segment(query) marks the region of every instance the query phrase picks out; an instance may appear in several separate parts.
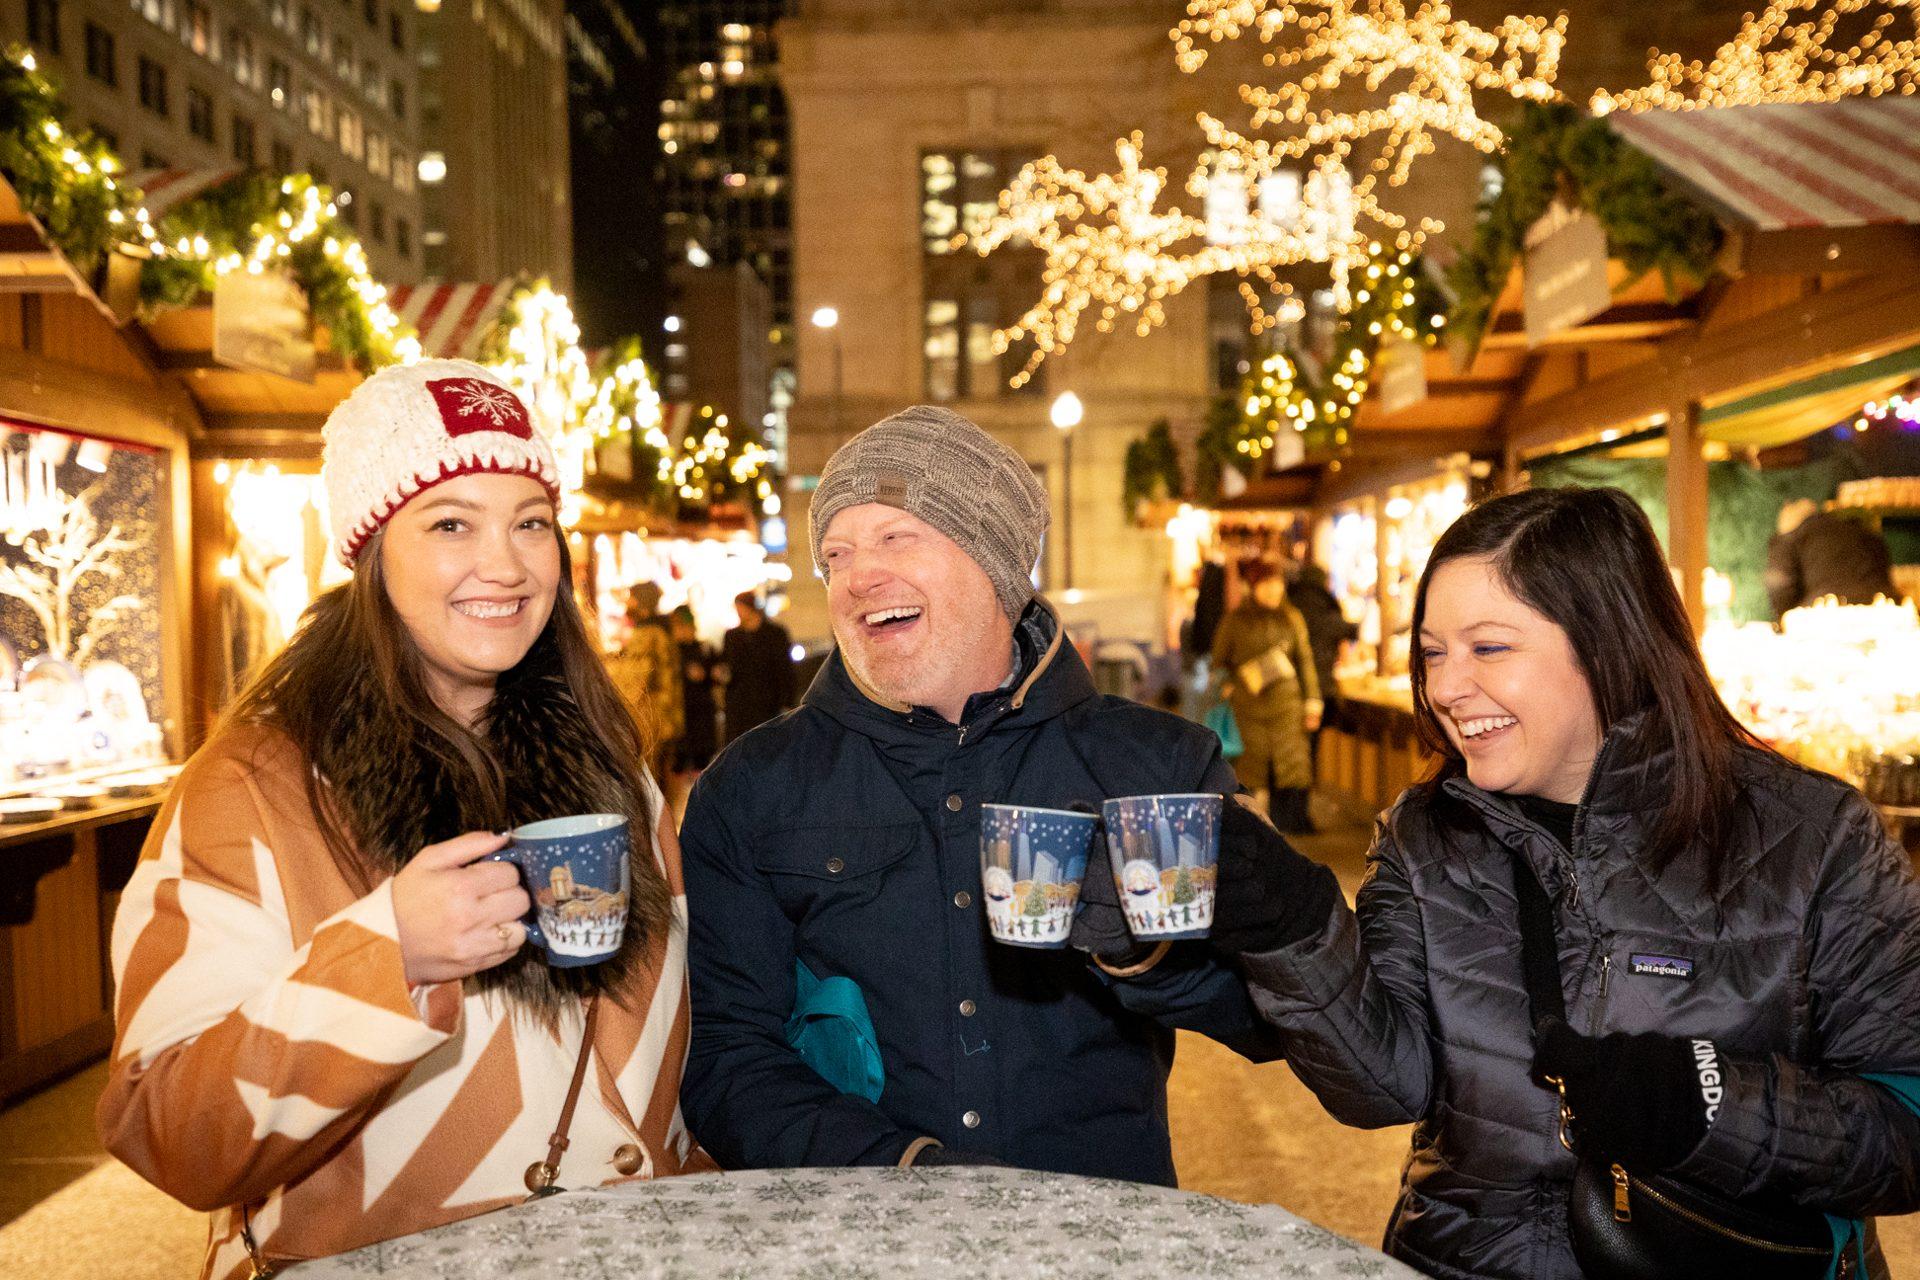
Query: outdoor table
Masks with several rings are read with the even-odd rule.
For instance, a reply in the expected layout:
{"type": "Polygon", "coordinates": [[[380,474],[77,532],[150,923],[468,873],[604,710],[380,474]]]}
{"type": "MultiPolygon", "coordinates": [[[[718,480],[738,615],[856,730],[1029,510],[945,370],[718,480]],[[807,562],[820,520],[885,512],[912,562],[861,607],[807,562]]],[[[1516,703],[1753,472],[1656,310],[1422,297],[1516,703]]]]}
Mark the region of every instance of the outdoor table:
{"type": "Polygon", "coordinates": [[[1269,1280],[1273,1277],[1418,1277],[1418,1272],[1271,1205],[1252,1205],[1155,1186],[1013,1169],[963,1167],[935,1169],[798,1169],[698,1175],[567,1192],[333,1257],[301,1263],[283,1274],[303,1280],[380,1276],[489,1280],[549,1275],[586,1280],[888,1280],[894,1277],[1034,1277],[1063,1280],[1208,1276],[1210,1280],[1269,1280]]]}

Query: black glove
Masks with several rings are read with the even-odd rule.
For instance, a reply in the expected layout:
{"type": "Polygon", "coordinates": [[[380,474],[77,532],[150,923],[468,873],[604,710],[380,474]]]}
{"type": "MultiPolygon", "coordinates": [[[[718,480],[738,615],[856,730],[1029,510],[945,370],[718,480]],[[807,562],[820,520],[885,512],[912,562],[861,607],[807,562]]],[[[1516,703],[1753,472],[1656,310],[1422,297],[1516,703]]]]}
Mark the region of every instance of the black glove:
{"type": "Polygon", "coordinates": [[[1298,853],[1271,824],[1229,796],[1224,806],[1219,859],[1217,893],[1210,939],[1215,948],[1233,954],[1259,953],[1279,949],[1314,934],[1324,926],[1339,896],[1338,881],[1330,870],[1298,853]]]}
{"type": "MultiPolygon", "coordinates": [[[[1099,957],[1115,968],[1123,968],[1145,955],[1147,949],[1138,944],[1129,931],[1116,888],[1106,847],[1104,830],[1096,833],[1083,876],[1074,918],[1068,937],[1070,947],[1099,957]]],[[[1072,808],[1078,812],[1094,813],[1091,806],[1077,802],[1072,808]]]]}
{"type": "Polygon", "coordinates": [[[1557,1078],[1564,1083],[1566,1101],[1573,1113],[1576,1144],[1585,1152],[1601,1155],[1637,1170],[1660,1171],[1681,1162],[1703,1139],[1719,1104],[1722,1081],[1719,1055],[1710,1041],[1657,1034],[1612,1033],[1595,1039],[1575,1032],[1560,1020],[1550,1019],[1540,1030],[1534,1066],[1537,1079],[1557,1078]]]}
{"type": "Polygon", "coordinates": [[[922,1168],[964,1166],[993,1167],[1012,1167],[986,1154],[947,1147],[943,1145],[932,1145],[922,1149],[914,1158],[912,1166],[922,1168]]]}

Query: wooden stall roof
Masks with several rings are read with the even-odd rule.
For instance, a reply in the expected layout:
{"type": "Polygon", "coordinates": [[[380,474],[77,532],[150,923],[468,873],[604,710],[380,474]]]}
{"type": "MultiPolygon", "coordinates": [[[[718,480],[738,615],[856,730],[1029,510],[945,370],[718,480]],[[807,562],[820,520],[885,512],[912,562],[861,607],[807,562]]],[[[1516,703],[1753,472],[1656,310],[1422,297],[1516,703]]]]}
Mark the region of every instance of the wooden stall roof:
{"type": "Polygon", "coordinates": [[[1641,113],[1611,122],[1682,190],[1716,213],[1728,235],[1714,279],[1671,297],[1657,274],[1629,282],[1623,265],[1612,263],[1613,305],[1596,318],[1529,349],[1524,332],[1522,270],[1516,264],[1495,303],[1485,336],[1463,369],[1444,343],[1426,353],[1427,399],[1389,416],[1371,396],[1358,407],[1337,471],[1329,454],[1257,482],[1241,501],[1323,502],[1378,488],[1443,456],[1461,451],[1524,458],[1660,423],[1693,404],[1706,438],[1763,448],[1831,410],[1834,417],[1920,373],[1920,100],[1887,98],[1836,103],[1641,113]]]}
{"type": "Polygon", "coordinates": [[[105,311],[90,282],[60,252],[37,219],[24,208],[11,184],[0,176],[0,293],[72,293],[105,311]]]}
{"type": "Polygon", "coordinates": [[[302,382],[278,375],[226,366],[213,360],[213,310],[208,304],[166,310],[136,322],[154,347],[160,366],[182,383],[198,405],[207,424],[208,445],[214,449],[319,451],[319,430],[327,413],[362,381],[359,372],[324,345],[324,330],[313,381],[302,382]]]}

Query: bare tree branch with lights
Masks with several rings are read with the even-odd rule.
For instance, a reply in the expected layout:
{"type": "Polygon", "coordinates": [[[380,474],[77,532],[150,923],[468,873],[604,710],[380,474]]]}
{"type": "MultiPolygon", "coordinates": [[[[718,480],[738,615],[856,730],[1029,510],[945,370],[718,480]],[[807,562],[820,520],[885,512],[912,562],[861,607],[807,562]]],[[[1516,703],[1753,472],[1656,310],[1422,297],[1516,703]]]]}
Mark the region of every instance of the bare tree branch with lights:
{"type": "Polygon", "coordinates": [[[123,536],[119,524],[110,525],[103,534],[91,508],[97,485],[72,498],[60,493],[58,522],[46,529],[8,535],[8,542],[18,547],[28,563],[0,563],[0,593],[22,601],[41,623],[49,655],[83,664],[99,641],[109,634],[116,624],[147,605],[141,598],[123,593],[91,609],[76,643],[74,632],[73,595],[82,582],[94,573],[115,580],[124,572],[119,559],[140,544],[123,536]]]}
{"type": "Polygon", "coordinates": [[[1402,0],[1194,0],[1173,36],[1181,70],[1196,72],[1208,57],[1200,42],[1233,39],[1251,30],[1264,42],[1286,44],[1267,53],[1263,61],[1286,75],[1279,87],[1241,85],[1240,96],[1252,113],[1246,132],[1204,112],[1197,119],[1210,147],[1189,173],[1184,189],[1202,199],[1222,180],[1249,192],[1304,161],[1309,166],[1294,210],[1223,237],[1205,219],[1159,203],[1167,185],[1166,170],[1145,166],[1140,133],[1117,142],[1118,172],[1090,176],[1047,157],[1026,166],[1002,196],[1000,213],[971,244],[981,254],[1011,242],[1028,242],[1044,253],[1043,295],[1019,320],[994,336],[997,351],[1030,336],[1035,349],[1015,386],[1074,338],[1084,312],[1096,307],[1095,328],[1106,333],[1126,316],[1141,336],[1165,322],[1164,301],[1198,279],[1226,272],[1237,276],[1256,332],[1300,313],[1280,272],[1302,263],[1326,264],[1343,307],[1349,275],[1381,254],[1383,239],[1404,251],[1442,227],[1431,219],[1412,226],[1380,200],[1381,185],[1399,186],[1440,134],[1492,152],[1502,137],[1476,106],[1476,92],[1525,99],[1552,98],[1566,21],[1511,15],[1489,31],[1454,18],[1446,3],[1425,3],[1410,12],[1402,0]],[[1376,99],[1361,111],[1315,107],[1316,100],[1351,87],[1376,99]]]}
{"type": "Polygon", "coordinates": [[[1650,84],[1620,93],[1596,92],[1590,104],[1594,113],[1835,101],[1847,97],[1914,93],[1920,86],[1920,0],[1772,0],[1759,15],[1749,15],[1736,37],[1721,46],[1709,62],[1654,50],[1649,56],[1650,84]]]}
{"type": "MultiPolygon", "coordinates": [[[[1089,307],[1102,333],[1126,318],[1142,336],[1165,321],[1165,301],[1198,279],[1219,273],[1237,274],[1256,334],[1300,313],[1281,271],[1304,262],[1326,265],[1341,310],[1351,305],[1347,281],[1382,255],[1382,241],[1404,254],[1444,228],[1432,219],[1413,225],[1382,202],[1446,136],[1491,154],[1503,145],[1503,134],[1481,102],[1562,102],[1556,83],[1568,20],[1514,14],[1485,29],[1457,17],[1442,0],[1189,0],[1187,15],[1170,33],[1179,69],[1192,74],[1208,63],[1211,47],[1251,35],[1269,47],[1262,59],[1279,83],[1239,86],[1249,117],[1244,129],[1206,112],[1196,117],[1208,147],[1188,173],[1185,192],[1203,200],[1223,182],[1251,192],[1282,176],[1297,184],[1298,199],[1286,217],[1254,216],[1232,234],[1175,206],[1160,207],[1168,172],[1145,164],[1140,133],[1117,143],[1118,171],[1089,175],[1048,156],[1027,166],[1001,197],[1000,213],[970,245],[983,254],[1008,243],[1029,243],[1044,253],[1043,295],[1017,322],[994,335],[996,352],[1031,336],[1035,352],[1013,383],[1025,382],[1044,359],[1069,345],[1089,307]]],[[[1645,87],[1593,96],[1593,113],[1822,101],[1920,90],[1920,0],[1772,0],[1707,62],[1654,50],[1645,87]]]]}

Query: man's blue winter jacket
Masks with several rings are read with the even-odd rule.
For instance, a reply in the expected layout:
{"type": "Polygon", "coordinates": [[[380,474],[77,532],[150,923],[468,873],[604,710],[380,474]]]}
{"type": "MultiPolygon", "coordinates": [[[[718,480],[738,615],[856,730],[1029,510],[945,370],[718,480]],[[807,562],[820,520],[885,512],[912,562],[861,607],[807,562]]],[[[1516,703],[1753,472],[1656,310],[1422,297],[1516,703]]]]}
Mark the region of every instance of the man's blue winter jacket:
{"type": "Polygon", "coordinates": [[[971,699],[959,727],[924,708],[888,708],[858,687],[835,652],[798,708],[732,744],[694,787],[682,833],[689,908],[692,1039],[681,1101],[693,1134],[725,1168],[894,1163],[920,1135],[1023,1167],[1173,1184],[1165,1092],[1176,1027],[1202,1032],[1258,1060],[1279,1056],[1238,977],[1209,958],[1203,943],[1176,943],[1167,959],[1137,979],[1107,979],[1078,952],[1017,949],[990,940],[979,887],[980,805],[994,801],[1057,808],[1133,794],[1235,790],[1234,776],[1208,729],[1123,699],[1101,696],[1049,610],[1036,601],[1020,622],[1020,682],[971,699]],[[820,977],[848,976],[863,988],[880,1044],[886,1083],[877,1103],[835,1091],[788,1047],[783,1028],[793,1010],[795,958],[820,977]]]}

